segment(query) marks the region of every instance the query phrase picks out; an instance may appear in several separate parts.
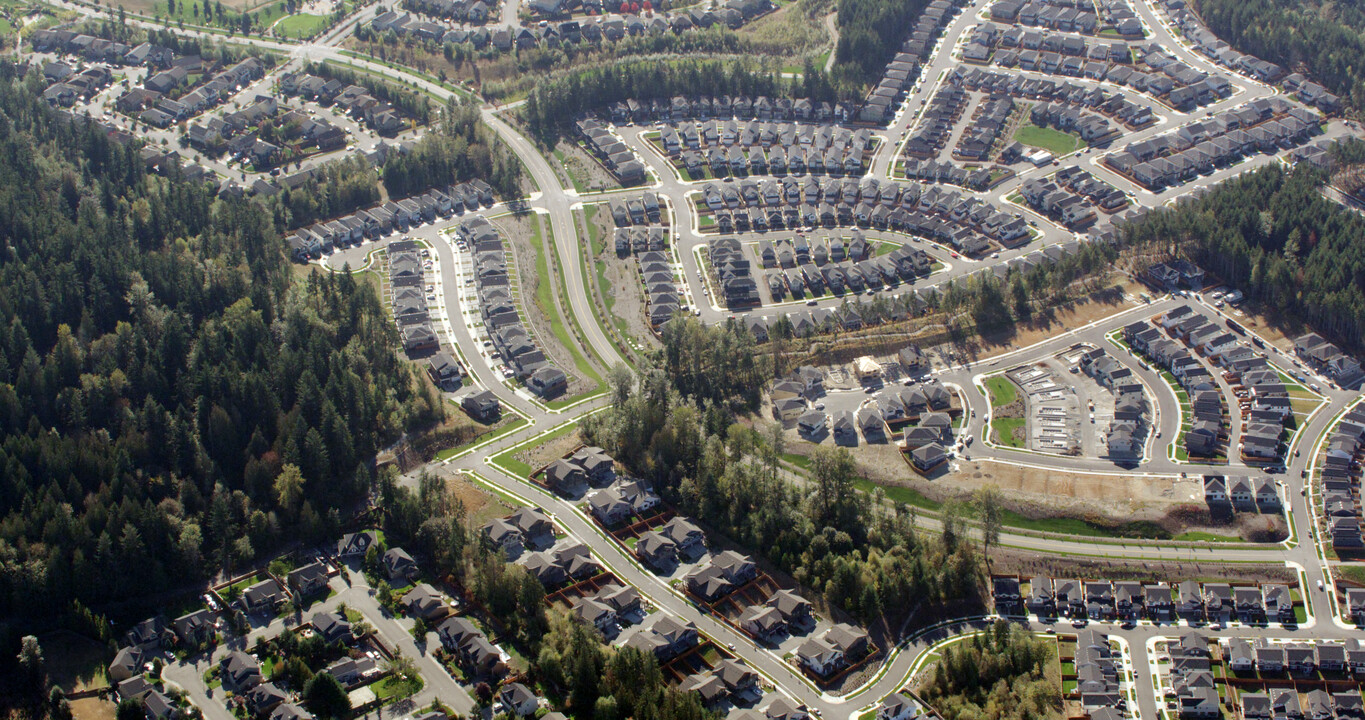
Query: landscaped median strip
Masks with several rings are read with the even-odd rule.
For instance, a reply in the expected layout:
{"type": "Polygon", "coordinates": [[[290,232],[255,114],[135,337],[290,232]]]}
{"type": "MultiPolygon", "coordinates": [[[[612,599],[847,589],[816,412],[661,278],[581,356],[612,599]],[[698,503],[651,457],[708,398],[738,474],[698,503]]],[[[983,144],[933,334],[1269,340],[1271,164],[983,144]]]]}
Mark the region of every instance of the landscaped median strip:
{"type": "Polygon", "coordinates": [[[1005,375],[1011,371],[1007,370],[986,376],[978,376],[972,379],[975,387],[988,401],[989,407],[984,421],[982,442],[988,447],[1026,453],[1048,457],[1056,457],[1048,453],[1039,452],[1024,446],[1013,445],[1012,432],[1015,427],[1024,426],[1028,418],[995,418],[995,410],[999,407],[1005,407],[1018,400],[1018,389],[1005,375]],[[1006,437],[1003,431],[1006,427],[1010,432],[1010,441],[995,442],[991,437],[994,431],[1002,438],[1006,437]]]}

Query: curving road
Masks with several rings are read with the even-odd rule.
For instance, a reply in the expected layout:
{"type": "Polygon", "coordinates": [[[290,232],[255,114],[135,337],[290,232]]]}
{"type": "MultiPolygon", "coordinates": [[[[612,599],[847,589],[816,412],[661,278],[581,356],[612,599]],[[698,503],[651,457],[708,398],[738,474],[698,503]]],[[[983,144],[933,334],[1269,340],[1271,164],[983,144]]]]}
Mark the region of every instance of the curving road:
{"type": "MultiPolygon", "coordinates": [[[[833,717],[848,715],[901,687],[917,658],[937,636],[972,627],[972,622],[938,629],[908,641],[888,658],[878,678],[851,696],[833,697],[817,691],[779,657],[698,611],[660,578],[640,568],[616,543],[604,537],[572,502],[551,495],[491,463],[496,454],[600,407],[600,401],[556,415],[510,389],[479,363],[468,362],[475,379],[531,420],[532,426],[447,461],[448,470],[476,472],[498,488],[547,509],[567,532],[589,545],[602,563],[668,613],[690,620],[721,643],[733,643],[738,655],[773,681],[781,692],[833,717]]],[[[1005,532],[1000,539],[1004,545],[1051,554],[1104,555],[1132,559],[1289,563],[1304,569],[1304,596],[1315,619],[1296,634],[1300,637],[1344,637],[1348,632],[1335,618],[1335,600],[1310,497],[1301,494],[1319,442],[1338,413],[1359,398],[1357,393],[1327,388],[1325,403],[1298,434],[1294,446],[1305,451],[1286,459],[1287,472],[1279,477],[1290,512],[1293,540],[1277,545],[1107,542],[1038,533],[1005,532]]],[[[1047,357],[1080,341],[1103,347],[1133,369],[1150,389],[1162,437],[1152,440],[1146,461],[1131,470],[1102,459],[1045,456],[981,444],[969,452],[972,460],[1037,465],[1074,472],[1166,476],[1207,471],[1212,467],[1168,460],[1167,448],[1178,439],[1179,408],[1164,382],[1104,339],[1104,334],[1139,317],[1153,316],[1185,301],[1168,297],[981,363],[954,366],[937,372],[942,381],[963,388],[968,409],[975,411],[963,431],[981,439],[990,413],[988,400],[973,388],[979,377],[1047,357]]],[[[601,329],[581,272],[579,239],[572,215],[573,204],[638,193],[639,189],[585,196],[561,187],[549,159],[491,108],[483,107],[482,118],[520,159],[539,189],[525,204],[547,214],[570,310],[581,329],[587,350],[609,365],[622,359],[601,329]]],[[[287,54],[290,66],[304,60],[332,60],[400,79],[441,100],[453,96],[450,90],[419,75],[343,54],[334,46],[357,25],[383,9],[376,5],[362,10],[314,42],[303,44],[175,30],[189,36],[247,44],[287,54]]],[[[887,177],[899,149],[899,137],[917,121],[916,111],[932,95],[943,72],[957,64],[951,53],[988,2],[977,0],[951,23],[905,106],[885,133],[871,170],[875,176],[887,177]]],[[[687,283],[694,298],[704,297],[690,250],[704,243],[687,199],[696,184],[679,181],[666,161],[646,149],[639,152],[660,180],[652,187],[667,199],[673,210],[687,283]]],[[[467,358],[478,356],[481,345],[459,318],[463,305],[458,256],[433,228],[425,228],[440,265],[440,296],[449,320],[449,336],[467,358]]],[[[1189,64],[1227,76],[1237,89],[1235,96],[1200,112],[1218,112],[1276,91],[1212,65],[1180,43],[1146,0],[1134,3],[1152,38],[1189,64]]],[[[1156,706],[1147,666],[1146,641],[1171,629],[1143,624],[1133,629],[1105,628],[1127,641],[1134,666],[1141,717],[1156,717],[1156,706]]],[[[1094,154],[1076,154],[1063,159],[1065,165],[1080,165],[1136,196],[1145,205],[1155,205],[1231,176],[1232,170],[1158,195],[1135,189],[1097,164],[1094,154]]],[[[952,266],[933,282],[964,276],[989,264],[945,257],[931,247],[929,251],[952,266]]],[[[1000,262],[1071,235],[1042,221],[1043,238],[1022,249],[1001,253],[1000,262]]],[[[1125,136],[1125,143],[1169,130],[1193,116],[1171,112],[1159,126],[1125,136]]],[[[436,693],[458,709],[468,707],[469,699],[457,685],[436,682],[436,693]]],[[[55,4],[92,16],[107,13],[106,9],[61,0],[55,4]]],[[[1240,628],[1221,634],[1288,636],[1289,631],[1240,628]]],[[[1029,176],[1031,171],[990,193],[997,201],[1029,176]]],[[[703,306],[703,318],[714,323],[729,315],[723,309],[703,306]]],[[[620,128],[623,138],[640,150],[639,128],[620,128]]],[[[517,2],[506,0],[502,13],[515,19],[517,2]]],[[[1281,353],[1272,358],[1285,369],[1293,362],[1281,353]]],[[[1216,316],[1219,310],[1195,302],[1200,312],[1216,316]]],[[[1216,467],[1220,473],[1242,469],[1235,463],[1216,467]]],[[[401,644],[404,650],[424,658],[422,649],[401,644]]],[[[927,518],[922,525],[933,531],[938,520],[927,518]]],[[[134,24],[162,28],[159,24],[130,20],[134,24]]],[[[402,636],[402,627],[382,628],[402,636]]],[[[444,674],[423,665],[429,675],[444,674]]]]}

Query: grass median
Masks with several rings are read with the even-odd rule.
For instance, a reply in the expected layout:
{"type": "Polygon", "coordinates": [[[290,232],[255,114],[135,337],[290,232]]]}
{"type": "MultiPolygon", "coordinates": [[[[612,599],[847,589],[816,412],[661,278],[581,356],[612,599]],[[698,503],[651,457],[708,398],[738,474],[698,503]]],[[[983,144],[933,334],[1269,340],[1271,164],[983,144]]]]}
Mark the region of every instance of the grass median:
{"type": "Polygon", "coordinates": [[[549,252],[543,241],[542,222],[539,214],[532,217],[532,245],[536,252],[536,263],[537,283],[533,300],[550,323],[552,332],[572,358],[574,366],[578,373],[595,384],[594,388],[580,395],[551,403],[549,407],[562,407],[602,391],[603,384],[601,376],[578,347],[569,329],[573,318],[565,319],[554,299],[555,286],[550,276],[548,256],[549,252]]]}

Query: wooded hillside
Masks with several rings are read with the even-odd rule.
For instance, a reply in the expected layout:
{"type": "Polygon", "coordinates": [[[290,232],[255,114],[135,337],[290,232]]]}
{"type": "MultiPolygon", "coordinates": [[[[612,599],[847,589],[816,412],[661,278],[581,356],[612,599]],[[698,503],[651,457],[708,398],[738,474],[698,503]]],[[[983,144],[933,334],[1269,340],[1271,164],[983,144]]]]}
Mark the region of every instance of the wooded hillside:
{"type": "Polygon", "coordinates": [[[374,290],[346,275],[295,280],[272,215],[248,201],[215,199],[212,186],[146,175],[136,144],[122,147],[85,120],[64,121],[41,100],[39,78],[19,79],[14,64],[0,64],[0,318],[0,615],[40,615],[65,609],[73,598],[94,606],[185,585],[223,568],[250,561],[285,539],[322,539],[340,523],[340,509],[362,497],[370,483],[370,462],[377,449],[406,429],[426,425],[441,411],[395,355],[396,332],[374,290]]]}
{"type": "Polygon", "coordinates": [[[1264,304],[1267,311],[1301,321],[1358,351],[1365,342],[1365,219],[1320,195],[1319,189],[1324,177],[1320,170],[1306,168],[1289,173],[1273,165],[1225,183],[1205,196],[1149,215],[1141,221],[1123,226],[1124,242],[1186,256],[1244,292],[1249,299],[1264,304]]]}
{"type": "Polygon", "coordinates": [[[1365,107],[1365,67],[1360,60],[1365,57],[1365,12],[1355,3],[1316,3],[1297,0],[1278,2],[1271,0],[1197,0],[1198,11],[1212,32],[1240,51],[1279,64],[1291,72],[1301,69],[1311,78],[1341,97],[1343,102],[1358,111],[1365,107]]]}

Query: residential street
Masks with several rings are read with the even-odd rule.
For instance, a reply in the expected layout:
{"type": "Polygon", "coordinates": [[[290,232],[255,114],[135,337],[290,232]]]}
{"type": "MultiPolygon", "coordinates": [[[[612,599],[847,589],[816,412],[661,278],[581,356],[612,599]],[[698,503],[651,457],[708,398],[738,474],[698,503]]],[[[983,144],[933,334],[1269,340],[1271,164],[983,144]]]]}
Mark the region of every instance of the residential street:
{"type": "MultiPolygon", "coordinates": [[[[822,692],[777,651],[765,648],[705,612],[659,575],[644,568],[571,499],[554,495],[495,462],[498,454],[546,435],[608,405],[607,392],[558,409],[500,377],[478,324],[468,256],[452,243],[449,232],[472,216],[494,217],[520,209],[546,216],[554,254],[550,273],[573,321],[569,336],[602,369],[627,362],[604,328],[604,309],[593,307],[574,210],[654,191],[671,212],[672,250],[686,294],[703,323],[714,324],[754,316],[772,320],[817,308],[835,308],[857,297],[845,295],[782,302],[740,311],[727,308],[710,293],[696,256],[719,236],[701,232],[695,206],[705,182],[682,180],[670,161],[643,137],[654,125],[614,125],[612,131],[642,160],[655,179],[643,187],[587,194],[562,186],[551,156],[507,120],[512,106],[482,105],[480,118],[519,159],[537,189],[527,198],[417,226],[406,233],[431,248],[432,315],[439,333],[471,374],[466,393],[487,389],[528,424],[430,467],[477,474],[505,494],[546,511],[568,536],[587,545],[601,564],[668,616],[692,622],[702,633],[733,652],[785,695],[829,718],[856,718],[880,699],[904,687],[925,652],[937,641],[985,625],[990,619],[968,618],[923,633],[901,644],[866,685],[844,696],[822,692]]],[[[1078,474],[1164,479],[1267,473],[1234,457],[1225,465],[1174,460],[1182,438],[1181,402],[1157,369],[1106,337],[1133,321],[1152,319],[1185,303],[1220,327],[1241,314],[1202,295],[1155,294],[1149,301],[1124,298],[1132,307],[1001,355],[934,369],[933,377],[961,394],[964,418],[957,437],[972,436],[977,444],[959,449],[952,463],[985,462],[1078,474]],[[1107,457],[1075,457],[1000,446],[990,440],[991,400],[982,391],[983,378],[1042,361],[1080,344],[1103,349],[1141,381],[1153,417],[1142,458],[1123,464],[1107,457]]],[[[1189,562],[1282,564],[1301,571],[1303,599],[1311,620],[1297,628],[1235,626],[1203,633],[1212,637],[1358,639],[1359,631],[1338,617],[1337,595],[1313,493],[1310,488],[1320,447],[1338,417],[1361,398],[1359,390],[1338,388],[1326,378],[1295,367],[1295,359],[1263,338],[1268,360],[1286,373],[1301,372],[1321,388],[1322,402],[1292,434],[1281,471],[1272,475],[1286,504],[1290,537],[1281,543],[1151,541],[1082,537],[1004,527],[998,545],[1041,555],[1189,562]]],[[[1123,192],[1141,208],[1158,208],[1263,165],[1287,162],[1288,150],[1263,153],[1152,193],[1098,162],[1107,154],[1262,98],[1283,97],[1279,90],[1212,64],[1176,36],[1149,0],[1133,3],[1150,35],[1145,42],[1158,44],[1191,66],[1226,79],[1234,89],[1231,96],[1185,114],[1113,84],[1076,79],[1077,85],[1100,86],[1155,106],[1158,121],[1141,131],[1125,132],[1108,147],[1082,149],[1041,167],[1028,167],[985,192],[952,189],[1020,217],[1037,231],[1026,244],[972,260],[949,247],[890,230],[867,230],[867,237],[923,250],[943,269],[881,291],[882,297],[899,297],[962,282],[971,276],[1069,242],[1092,243],[1112,222],[1106,214],[1085,234],[1073,232],[1008,199],[1029,181],[1079,167],[1123,192]]],[[[405,704],[379,711],[379,716],[395,716],[428,706],[435,698],[464,715],[474,711],[473,699],[432,656],[437,640],[413,641],[409,620],[387,616],[360,572],[351,572],[348,580],[332,579],[334,594],[307,614],[344,605],[362,613],[386,646],[414,660],[426,686],[405,704]]],[[[278,70],[237,93],[231,102],[241,106],[268,90],[279,74],[309,61],[331,61],[400,80],[440,100],[455,93],[421,75],[342,53],[339,43],[385,8],[372,4],[314,41],[298,43],[177,30],[183,36],[251,45],[283,54],[288,59],[278,70]]],[[[890,125],[874,132],[880,143],[871,158],[869,175],[885,181],[946,74],[963,63],[954,55],[980,21],[990,0],[974,0],[950,23],[890,125]]],[[[278,634],[291,623],[278,619],[208,656],[166,666],[164,678],[181,687],[210,720],[234,720],[218,690],[210,695],[202,674],[227,652],[278,634]]],[[[1173,626],[1143,622],[1127,630],[1114,623],[1090,623],[1126,644],[1140,718],[1157,718],[1164,703],[1152,685],[1150,639],[1174,633],[1173,626]]],[[[322,259],[323,267],[358,269],[388,242],[384,238],[322,259]]],[[[248,185],[258,176],[216,160],[202,163],[215,173],[248,185]]],[[[109,17],[108,8],[65,0],[53,4],[89,17],[109,17]]],[[[796,230],[727,234],[743,243],[792,236],[796,230]]],[[[1216,380],[1225,406],[1235,414],[1239,399],[1225,380],[1216,380]]],[[[500,22],[516,26],[519,3],[504,0],[500,22]]],[[[1333,119],[1322,137],[1329,139],[1350,135],[1349,125],[1333,119]]],[[[174,145],[176,130],[147,132],[148,142],[174,145]]],[[[926,532],[941,531],[942,521],[928,512],[917,521],[926,532]]],[[[356,122],[339,118],[351,137],[370,139],[356,122]]],[[[1243,424],[1234,417],[1227,445],[1237,448],[1243,424]]],[[[309,158],[302,166],[312,167],[345,154],[339,151],[309,158]]],[[[1045,634],[1051,624],[1028,622],[1031,629],[1045,634]]],[[[849,230],[801,228],[815,235],[849,230]]]]}

